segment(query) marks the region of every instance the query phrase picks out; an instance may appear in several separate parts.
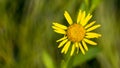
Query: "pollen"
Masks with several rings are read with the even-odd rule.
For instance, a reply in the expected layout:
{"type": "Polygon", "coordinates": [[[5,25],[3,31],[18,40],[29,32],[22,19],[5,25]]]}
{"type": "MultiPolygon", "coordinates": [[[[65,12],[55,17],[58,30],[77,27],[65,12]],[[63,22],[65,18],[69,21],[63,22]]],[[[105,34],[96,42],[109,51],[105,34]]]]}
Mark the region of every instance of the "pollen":
{"type": "Polygon", "coordinates": [[[85,36],[85,32],[86,32],[83,26],[79,24],[73,24],[69,26],[67,30],[67,35],[69,40],[73,42],[77,42],[81,41],[84,37],[85,36]]]}

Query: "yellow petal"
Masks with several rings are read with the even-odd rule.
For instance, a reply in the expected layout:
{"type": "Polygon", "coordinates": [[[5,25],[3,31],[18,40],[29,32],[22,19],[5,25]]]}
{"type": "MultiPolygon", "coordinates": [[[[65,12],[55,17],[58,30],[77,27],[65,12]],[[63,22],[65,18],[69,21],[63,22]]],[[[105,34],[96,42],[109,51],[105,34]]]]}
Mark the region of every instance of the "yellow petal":
{"type": "Polygon", "coordinates": [[[59,45],[58,48],[62,47],[68,40],[69,39],[67,39],[63,40],[59,45]]]}
{"type": "Polygon", "coordinates": [[[81,23],[80,22],[82,15],[82,11],[80,9],[78,15],[77,19],[77,23],[81,23]]]}
{"type": "Polygon", "coordinates": [[[52,26],[53,29],[58,30],[64,30],[60,28],[55,26],[52,26]]]}
{"type": "Polygon", "coordinates": [[[64,14],[64,15],[66,19],[70,25],[74,23],[73,22],[68,12],[66,10],[64,14]]]}
{"type": "Polygon", "coordinates": [[[90,38],[98,38],[100,36],[86,36],[84,37],[89,39],[90,38]]]}
{"type": "Polygon", "coordinates": [[[55,42],[59,42],[66,39],[67,37],[68,36],[63,36],[65,37],[61,38],[55,42]]]}
{"type": "Polygon", "coordinates": [[[97,38],[101,37],[101,34],[90,32],[85,34],[88,35],[84,37],[88,38],[97,38]]]}
{"type": "Polygon", "coordinates": [[[66,33],[64,30],[53,30],[57,33],[63,34],[67,34],[66,33]]]}
{"type": "Polygon", "coordinates": [[[85,26],[85,30],[86,29],[92,26],[96,21],[94,21],[89,24],[85,26]]]}
{"type": "Polygon", "coordinates": [[[88,14],[87,17],[86,16],[84,23],[83,21],[83,26],[85,26],[92,17],[92,15],[88,14]]]}
{"type": "Polygon", "coordinates": [[[72,56],[75,50],[75,44],[72,45],[72,49],[70,55],[71,56],[72,56]]]}
{"type": "Polygon", "coordinates": [[[82,14],[81,20],[80,23],[82,26],[85,20],[85,14],[86,16],[85,10],[82,14]]]}
{"type": "Polygon", "coordinates": [[[88,29],[87,28],[87,32],[94,30],[101,26],[102,25],[96,25],[92,27],[88,29]]]}
{"type": "Polygon", "coordinates": [[[90,40],[84,38],[83,40],[87,43],[92,45],[96,45],[98,44],[90,40]]]}
{"type": "Polygon", "coordinates": [[[77,49],[77,55],[79,51],[79,46],[77,42],[76,41],[75,45],[77,49]]]}
{"type": "Polygon", "coordinates": [[[66,54],[70,46],[71,42],[70,40],[68,43],[67,42],[65,46],[66,46],[65,50],[65,54],[66,54]]]}
{"type": "Polygon", "coordinates": [[[83,54],[85,55],[85,52],[81,44],[79,42],[79,46],[82,53],[83,54]]]}
{"type": "Polygon", "coordinates": [[[67,26],[65,26],[61,24],[53,22],[53,25],[62,29],[67,29],[67,26]]]}
{"type": "Polygon", "coordinates": [[[66,54],[71,43],[71,41],[68,41],[63,48],[61,52],[62,54],[64,52],[66,54]]]}
{"type": "Polygon", "coordinates": [[[82,40],[83,47],[84,47],[87,52],[88,50],[88,48],[85,42],[83,41],[82,40]]]}

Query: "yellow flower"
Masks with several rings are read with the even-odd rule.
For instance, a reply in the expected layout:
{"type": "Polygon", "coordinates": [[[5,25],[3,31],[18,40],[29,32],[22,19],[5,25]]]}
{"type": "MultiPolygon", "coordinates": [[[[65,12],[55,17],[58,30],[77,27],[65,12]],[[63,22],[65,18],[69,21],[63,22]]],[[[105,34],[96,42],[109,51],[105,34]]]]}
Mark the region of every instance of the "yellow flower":
{"type": "Polygon", "coordinates": [[[77,17],[77,22],[75,23],[74,24],[70,16],[66,10],[64,14],[64,15],[66,19],[69,24],[69,25],[68,27],[64,25],[54,22],[53,21],[53,25],[52,27],[56,33],[62,34],[64,35],[63,38],[60,39],[55,42],[60,42],[59,46],[57,47],[59,48],[63,47],[61,51],[61,53],[62,53],[66,54],[69,48],[70,49],[71,49],[70,55],[72,56],[75,51],[75,48],[77,53],[78,53],[80,49],[83,55],[84,53],[85,55],[85,50],[88,51],[88,49],[87,44],[96,45],[97,45],[97,43],[93,41],[89,40],[92,38],[96,38],[101,37],[101,34],[100,34],[93,32],[92,31],[96,29],[102,25],[94,25],[95,23],[95,21],[91,22],[88,24],[88,22],[92,17],[92,15],[91,14],[87,14],[87,16],[85,11],[82,11],[80,10],[77,17]],[[71,46],[73,48],[70,48],[70,44],[71,46]]]}

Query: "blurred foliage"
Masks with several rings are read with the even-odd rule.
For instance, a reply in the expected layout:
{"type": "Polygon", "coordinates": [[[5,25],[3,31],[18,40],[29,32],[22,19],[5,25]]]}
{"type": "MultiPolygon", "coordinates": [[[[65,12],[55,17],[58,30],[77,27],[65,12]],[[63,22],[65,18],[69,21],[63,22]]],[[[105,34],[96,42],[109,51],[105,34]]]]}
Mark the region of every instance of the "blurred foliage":
{"type": "Polygon", "coordinates": [[[120,41],[119,43],[120,38],[119,33],[120,35],[120,18],[120,4],[119,6],[120,2],[119,0],[0,0],[0,68],[120,68],[119,63],[120,65],[120,49],[119,51],[120,45],[120,41]],[[71,57],[68,55],[70,54],[64,55],[60,53],[60,49],[57,48],[58,43],[54,42],[61,37],[55,33],[53,31],[51,27],[53,21],[54,22],[55,21],[67,25],[63,15],[64,11],[67,10],[70,14],[74,21],[76,20],[76,16],[78,12],[80,9],[84,10],[88,13],[90,12],[93,16],[92,20],[95,20],[103,26],[97,31],[102,34],[102,38],[98,39],[100,40],[94,40],[97,41],[99,45],[94,47],[89,45],[89,51],[85,53],[87,55],[83,55],[80,53],[71,57]]]}

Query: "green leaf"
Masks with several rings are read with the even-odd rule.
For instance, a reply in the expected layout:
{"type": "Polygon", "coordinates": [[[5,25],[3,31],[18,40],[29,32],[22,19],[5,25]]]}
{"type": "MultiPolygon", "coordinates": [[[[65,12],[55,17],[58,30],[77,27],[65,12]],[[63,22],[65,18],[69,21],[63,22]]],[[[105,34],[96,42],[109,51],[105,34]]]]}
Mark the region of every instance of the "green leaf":
{"type": "Polygon", "coordinates": [[[96,47],[91,47],[90,49],[89,47],[88,53],[87,51],[85,55],[81,54],[78,54],[78,55],[74,57],[73,64],[73,66],[76,66],[81,64],[95,57],[98,53],[99,51],[100,53],[100,48],[96,47]]]}
{"type": "Polygon", "coordinates": [[[91,12],[98,6],[101,1],[102,0],[92,0],[91,3],[90,12],[91,12]]]}
{"type": "Polygon", "coordinates": [[[53,61],[53,60],[50,55],[46,52],[44,51],[42,56],[43,62],[46,67],[47,68],[55,68],[53,61]]]}

